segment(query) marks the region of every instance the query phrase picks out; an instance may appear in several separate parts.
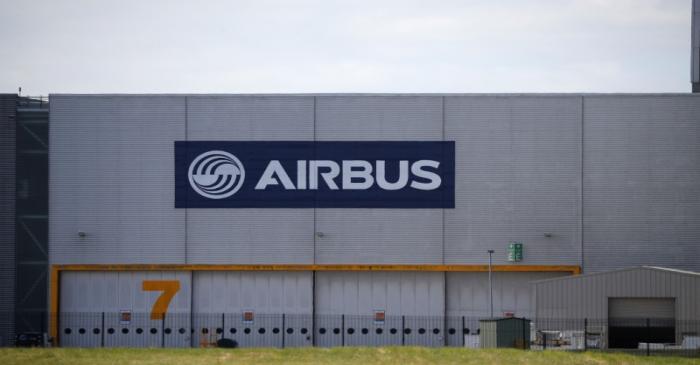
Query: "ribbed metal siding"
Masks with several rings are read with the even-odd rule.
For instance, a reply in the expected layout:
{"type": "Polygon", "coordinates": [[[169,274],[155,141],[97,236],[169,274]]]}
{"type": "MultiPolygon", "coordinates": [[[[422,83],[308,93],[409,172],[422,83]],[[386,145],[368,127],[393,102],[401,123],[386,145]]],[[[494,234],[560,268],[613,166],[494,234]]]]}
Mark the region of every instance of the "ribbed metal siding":
{"type": "Polygon", "coordinates": [[[445,211],[445,263],[483,263],[488,261],[487,249],[495,249],[494,263],[505,264],[508,241],[518,240],[524,243],[524,264],[580,264],[581,256],[580,223],[581,98],[570,96],[495,96],[449,96],[445,98],[445,139],[456,141],[456,207],[445,211]],[[553,237],[545,237],[545,233],[551,233],[553,237]]]}
{"type": "Polygon", "coordinates": [[[310,263],[356,263],[442,263],[485,263],[488,249],[496,249],[495,263],[504,263],[506,246],[511,239],[525,242],[525,264],[579,264],[584,257],[586,272],[644,264],[698,269],[692,257],[698,254],[700,191],[698,127],[700,100],[690,95],[576,96],[548,95],[486,95],[448,96],[386,95],[291,96],[287,95],[111,96],[55,95],[51,115],[51,247],[53,263],[164,262],[217,263],[310,263]],[[172,141],[185,139],[284,140],[439,140],[457,141],[457,208],[444,210],[352,209],[223,209],[173,209],[172,141]],[[583,193],[585,220],[581,217],[581,179],[586,187],[583,193]],[[582,220],[585,224],[583,254],[580,240],[582,220]],[[88,233],[84,240],[77,236],[79,229],[88,233]]]}
{"type": "MultiPolygon", "coordinates": [[[[493,273],[494,316],[498,317],[502,316],[507,312],[513,313],[516,317],[531,318],[535,314],[530,283],[534,281],[568,275],[564,273],[530,272],[520,272],[516,273],[506,272],[493,273]]],[[[490,317],[488,273],[471,273],[449,272],[447,276],[447,315],[485,318],[490,317]]]]}
{"type": "Polygon", "coordinates": [[[15,281],[16,264],[15,245],[15,212],[16,190],[15,186],[16,180],[16,122],[15,118],[16,112],[16,95],[0,94],[0,346],[6,346],[14,341],[15,281]]]}
{"type": "MultiPolygon", "coordinates": [[[[187,258],[189,263],[313,263],[314,209],[187,209],[187,258]]],[[[286,140],[313,140],[314,97],[294,96],[188,96],[187,101],[187,139],[193,141],[202,140],[265,141],[286,140]]]]}
{"type": "Polygon", "coordinates": [[[185,210],[174,210],[173,165],[174,145],[172,141],[185,139],[185,98],[180,96],[108,96],[52,95],[50,107],[50,218],[49,229],[51,263],[185,263],[185,210]],[[77,231],[84,231],[88,236],[80,238],[77,231]]]}
{"type": "Polygon", "coordinates": [[[683,96],[585,96],[584,125],[584,254],[585,272],[595,272],[640,265],[653,265],[699,271],[700,263],[697,259],[700,255],[700,180],[700,97],[683,96]]]}
{"type": "Polygon", "coordinates": [[[303,314],[312,315],[312,273],[308,272],[195,272],[193,279],[193,308],[195,313],[240,313],[251,310],[258,314],[303,314]]]}
{"type": "Polygon", "coordinates": [[[608,317],[617,319],[626,318],[638,319],[645,318],[654,318],[675,319],[675,298],[609,298],[608,303],[609,310],[608,317]]]}
{"type": "Polygon", "coordinates": [[[677,320],[700,320],[700,313],[696,305],[700,300],[700,274],[688,274],[660,269],[648,268],[631,268],[617,271],[550,280],[534,283],[533,287],[535,291],[537,318],[562,318],[566,319],[579,318],[606,319],[608,314],[608,298],[675,298],[676,305],[675,310],[677,320]]]}
{"type": "Polygon", "coordinates": [[[226,337],[237,341],[241,347],[280,347],[284,341],[285,347],[308,346],[312,344],[313,323],[312,316],[313,293],[311,272],[195,272],[193,278],[193,294],[194,320],[196,331],[195,344],[203,338],[201,329],[209,327],[212,334],[215,328],[223,326],[226,337]],[[254,311],[254,318],[252,322],[243,321],[243,311],[254,311]]]}
{"type": "Polygon", "coordinates": [[[410,316],[442,316],[444,309],[444,281],[442,273],[432,272],[317,272],[316,277],[316,313],[321,314],[343,314],[372,316],[375,310],[384,310],[387,316],[405,315],[410,316]]]}
{"type": "MultiPolygon", "coordinates": [[[[318,263],[442,263],[442,209],[316,209],[316,231],[323,235],[316,238],[316,259],[318,263]]],[[[442,140],[442,97],[429,96],[320,96],[316,102],[316,140],[322,141],[343,140],[367,141],[398,140],[421,141],[442,140]]]]}
{"type": "MultiPolygon", "coordinates": [[[[444,274],[436,272],[317,272],[316,277],[316,312],[319,316],[319,326],[345,326],[344,342],[346,346],[402,345],[401,327],[410,331],[403,336],[403,344],[410,345],[430,346],[443,345],[444,341],[441,334],[444,330],[444,274]],[[377,323],[374,319],[374,311],[384,311],[386,317],[385,321],[377,323]],[[329,315],[344,315],[343,323],[331,323],[329,315]],[[419,334],[419,328],[423,328],[423,334],[419,334]],[[432,332],[432,328],[437,328],[438,332],[432,332]],[[406,316],[402,322],[402,316],[406,316]]],[[[327,346],[334,343],[327,341],[321,344],[327,346]]],[[[328,337],[318,336],[323,341],[328,337]]]]}
{"type": "Polygon", "coordinates": [[[142,291],[142,283],[146,280],[176,280],[180,282],[180,289],[171,301],[168,307],[168,313],[189,313],[191,300],[191,273],[170,271],[158,272],[133,272],[129,271],[119,272],[98,272],[87,271],[83,272],[62,272],[61,277],[61,284],[60,307],[62,313],[117,312],[121,310],[130,310],[134,313],[143,313],[150,314],[154,303],[162,293],[161,291],[142,291]]]}
{"type": "Polygon", "coordinates": [[[61,276],[61,284],[59,330],[60,345],[64,347],[145,347],[189,347],[191,343],[190,325],[191,285],[191,272],[64,272],[61,276]],[[179,281],[181,287],[169,304],[164,321],[151,319],[151,313],[154,303],[162,293],[161,291],[143,291],[142,286],[144,280],[154,280],[179,281]],[[127,324],[120,322],[120,311],[131,311],[131,321],[127,324]],[[160,332],[171,327],[172,333],[165,336],[160,332]],[[101,328],[104,332],[94,331],[101,328]],[[104,327],[102,314],[104,312],[104,327]],[[140,328],[142,333],[136,332],[140,328]],[[155,333],[150,331],[155,328],[155,333]]]}
{"type": "Polygon", "coordinates": [[[691,79],[693,83],[700,83],[700,0],[693,0],[692,25],[692,45],[691,52],[692,50],[691,65],[691,79]]]}

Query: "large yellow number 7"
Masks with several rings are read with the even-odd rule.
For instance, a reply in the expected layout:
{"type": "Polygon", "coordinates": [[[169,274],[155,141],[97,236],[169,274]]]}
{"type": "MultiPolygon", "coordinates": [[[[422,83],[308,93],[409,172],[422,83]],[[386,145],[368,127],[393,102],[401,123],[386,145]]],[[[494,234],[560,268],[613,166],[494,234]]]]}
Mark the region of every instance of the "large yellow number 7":
{"type": "Polygon", "coordinates": [[[157,299],[153,305],[150,318],[153,320],[162,320],[172,299],[180,289],[180,282],[176,280],[170,281],[161,281],[156,280],[152,281],[143,281],[142,286],[142,290],[147,291],[162,291],[162,294],[157,299]]]}

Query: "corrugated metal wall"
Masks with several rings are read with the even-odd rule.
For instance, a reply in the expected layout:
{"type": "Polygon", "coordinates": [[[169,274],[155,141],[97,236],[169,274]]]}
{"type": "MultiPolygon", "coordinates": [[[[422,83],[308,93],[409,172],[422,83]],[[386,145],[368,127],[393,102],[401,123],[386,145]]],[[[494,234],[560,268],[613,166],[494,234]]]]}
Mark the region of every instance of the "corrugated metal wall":
{"type": "Polygon", "coordinates": [[[675,320],[675,298],[608,298],[608,317],[618,319],[638,319],[643,318],[668,319],[675,320]]]}
{"type": "Polygon", "coordinates": [[[495,249],[494,262],[499,265],[506,262],[505,250],[509,241],[522,241],[524,245],[524,264],[581,264],[580,222],[581,130],[581,98],[573,96],[492,96],[445,97],[445,139],[456,141],[456,208],[445,212],[445,263],[483,263],[488,261],[487,249],[495,249]]]}
{"type": "Polygon", "coordinates": [[[268,347],[291,346],[308,346],[312,345],[313,319],[313,305],[312,272],[194,272],[193,277],[193,303],[195,338],[195,343],[200,343],[206,332],[214,333],[217,328],[221,328],[227,337],[237,341],[241,347],[261,346],[268,347]],[[253,311],[253,320],[245,321],[242,314],[247,311],[253,311]]]}
{"type": "Polygon", "coordinates": [[[312,274],[308,272],[103,272],[83,271],[79,272],[66,272],[61,275],[59,333],[62,346],[97,347],[190,347],[217,340],[224,331],[227,338],[235,340],[243,347],[260,346],[311,346],[311,333],[313,326],[312,274]],[[162,291],[147,291],[143,289],[143,281],[177,281],[180,288],[168,305],[165,319],[151,319],[151,311],[162,291]],[[131,320],[125,324],[120,317],[122,311],[131,312],[131,320]],[[254,313],[254,319],[246,323],[242,315],[246,310],[254,313]]]}
{"type": "MultiPolygon", "coordinates": [[[[316,231],[323,233],[316,243],[316,259],[320,263],[442,263],[443,230],[442,211],[437,209],[316,209],[316,231]]],[[[420,141],[443,140],[442,101],[441,97],[411,96],[325,96],[317,98],[316,113],[316,141],[347,140],[367,141],[372,140],[407,140],[420,141]]]]}
{"type": "Polygon", "coordinates": [[[12,94],[0,94],[0,346],[5,346],[14,342],[14,332],[16,267],[15,236],[16,218],[15,214],[16,190],[16,168],[15,164],[16,158],[16,114],[17,96],[12,94]]]}
{"type": "Polygon", "coordinates": [[[194,312],[199,313],[241,313],[245,311],[254,311],[258,313],[277,314],[285,313],[294,314],[312,314],[312,273],[308,272],[194,272],[193,298],[194,312]]]}
{"type": "MultiPolygon", "coordinates": [[[[487,249],[495,249],[494,264],[506,264],[506,247],[510,240],[525,243],[523,264],[582,265],[586,273],[644,264],[699,270],[700,201],[700,97],[688,95],[282,95],[103,96],[53,95],[51,107],[50,249],[52,263],[193,263],[197,264],[354,263],[421,263],[482,264],[488,261],[487,249]],[[454,140],[456,144],[456,209],[174,209],[172,148],[175,140],[454,140]]],[[[477,273],[316,273],[316,323],[309,317],[288,318],[299,332],[240,338],[250,344],[276,346],[282,341],[295,346],[336,344],[338,336],[311,337],[312,328],[344,328],[331,313],[355,316],[353,327],[377,330],[370,313],[384,304],[388,314],[402,313],[428,316],[425,323],[407,323],[410,328],[434,328],[426,337],[406,337],[407,344],[460,344],[460,336],[441,337],[447,328],[460,328],[461,323],[428,323],[435,316],[483,316],[488,310],[486,275],[477,273]],[[413,292],[415,303],[404,295],[413,292]]],[[[194,310],[233,312],[242,309],[220,301],[229,293],[261,299],[277,296],[281,273],[253,275],[244,280],[241,273],[197,273],[195,279],[194,310]],[[264,282],[237,290],[235,282],[264,282]]],[[[534,307],[525,282],[559,274],[533,273],[498,273],[494,285],[495,312],[531,316],[534,307]]],[[[199,329],[215,329],[221,318],[195,319],[196,335],[172,340],[195,344],[208,339],[199,329]]],[[[395,344],[398,336],[377,335],[346,338],[349,344],[395,344]]],[[[256,324],[255,329],[281,328],[277,317],[256,324]]],[[[285,275],[311,286],[311,272],[285,275]]],[[[252,310],[283,310],[254,300],[252,310]]],[[[240,317],[223,318],[232,331],[240,317]]],[[[571,285],[559,289],[573,295],[571,285]]]]}
{"type": "MultiPolygon", "coordinates": [[[[315,309],[318,314],[316,328],[341,328],[345,330],[344,344],[353,346],[402,345],[402,328],[404,328],[403,343],[409,345],[436,346],[444,344],[445,321],[443,317],[445,296],[444,273],[436,272],[316,272],[315,309]],[[375,321],[374,314],[378,311],[384,313],[386,317],[384,321],[375,321]],[[337,315],[344,315],[341,324],[337,315]]],[[[320,344],[324,346],[339,345],[340,338],[327,332],[327,336],[319,336],[320,344]]]]}
{"type": "Polygon", "coordinates": [[[177,96],[87,96],[52,95],[50,107],[50,215],[49,230],[51,263],[185,263],[186,211],[174,208],[173,165],[174,147],[173,141],[185,139],[185,98],[177,96]],[[83,232],[87,235],[81,238],[77,232],[83,232]]]}
{"type": "Polygon", "coordinates": [[[583,168],[584,204],[584,272],[596,272],[641,265],[650,265],[700,271],[700,210],[700,99],[694,95],[679,96],[623,96],[586,96],[584,111],[584,164],[583,168]]]}
{"type": "Polygon", "coordinates": [[[385,310],[387,315],[395,316],[406,315],[442,316],[444,309],[444,284],[443,273],[435,272],[317,272],[316,277],[316,313],[321,314],[343,314],[372,316],[375,310],[385,310]]]}
{"type": "Polygon", "coordinates": [[[145,280],[176,280],[180,282],[180,289],[172,300],[168,311],[174,313],[190,313],[190,280],[191,276],[189,272],[96,272],[89,271],[87,272],[66,272],[61,275],[61,289],[60,304],[62,312],[93,312],[129,310],[135,313],[150,313],[154,302],[161,292],[157,291],[144,291],[141,284],[145,280]]]}
{"type": "Polygon", "coordinates": [[[187,272],[66,272],[61,275],[61,284],[59,330],[61,346],[96,347],[102,346],[109,347],[160,347],[164,345],[170,347],[189,347],[191,343],[191,280],[191,274],[187,272]],[[179,281],[180,288],[171,301],[164,321],[151,319],[151,309],[162,291],[144,291],[141,286],[145,280],[160,280],[179,281]],[[131,311],[131,319],[127,324],[119,317],[122,311],[131,311]],[[169,327],[172,332],[167,336],[162,336],[162,332],[169,327]]]}
{"type": "Polygon", "coordinates": [[[508,241],[518,240],[525,244],[523,264],[580,264],[588,272],[645,264],[700,270],[700,265],[689,258],[699,253],[700,225],[700,156],[700,97],[688,95],[289,95],[103,96],[55,95],[51,104],[51,262],[61,263],[486,263],[488,249],[495,249],[494,263],[504,264],[508,241]],[[456,140],[456,209],[173,209],[172,149],[174,140],[217,140],[456,140]],[[86,238],[78,237],[77,231],[86,231],[86,238]]]}
{"type": "Polygon", "coordinates": [[[691,50],[692,54],[691,59],[691,81],[693,84],[693,92],[700,92],[700,0],[693,0],[692,11],[692,46],[691,50]]]}
{"type": "MultiPolygon", "coordinates": [[[[187,209],[187,263],[312,263],[314,254],[314,209],[259,209],[187,209]]],[[[252,140],[314,140],[314,97],[302,96],[187,96],[187,133],[179,140],[234,140],[239,141],[252,140]]],[[[169,184],[164,186],[171,190],[173,184],[171,180],[169,184]]],[[[172,156],[168,160],[172,166],[172,156]]]]}
{"type": "MultiPolygon", "coordinates": [[[[495,272],[493,276],[493,296],[494,316],[499,317],[503,316],[507,313],[513,313],[516,317],[533,318],[535,311],[530,282],[567,275],[563,273],[529,272],[518,273],[504,272],[495,272]]],[[[481,318],[490,317],[488,273],[466,273],[452,272],[447,274],[447,308],[447,316],[461,316],[481,318]]]]}

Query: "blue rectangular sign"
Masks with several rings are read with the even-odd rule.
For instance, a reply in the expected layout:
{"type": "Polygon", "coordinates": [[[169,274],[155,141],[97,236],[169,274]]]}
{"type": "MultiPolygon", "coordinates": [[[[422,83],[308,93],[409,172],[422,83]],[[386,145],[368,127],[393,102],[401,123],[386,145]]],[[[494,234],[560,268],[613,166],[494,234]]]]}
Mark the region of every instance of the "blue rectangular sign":
{"type": "Polygon", "coordinates": [[[427,208],[454,208],[455,146],[454,141],[393,141],[349,142],[325,141],[321,142],[291,141],[175,141],[175,208],[427,208]]]}

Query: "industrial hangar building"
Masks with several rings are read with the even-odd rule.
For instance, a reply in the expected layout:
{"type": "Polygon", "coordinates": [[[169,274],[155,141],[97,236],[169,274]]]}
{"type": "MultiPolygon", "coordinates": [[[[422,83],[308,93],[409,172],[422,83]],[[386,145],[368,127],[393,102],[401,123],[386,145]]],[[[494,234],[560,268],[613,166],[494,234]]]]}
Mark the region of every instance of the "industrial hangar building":
{"type": "MultiPolygon", "coordinates": [[[[4,344],[31,322],[21,311],[48,312],[39,319],[56,343],[65,346],[197,346],[213,334],[231,336],[243,346],[379,344],[463,345],[463,334],[479,328],[464,319],[507,316],[533,318],[536,323],[599,309],[590,315],[600,317],[621,306],[659,309],[639,314],[668,314],[668,303],[698,303],[696,274],[673,274],[700,268],[700,94],[329,94],[229,95],[50,95],[50,103],[6,93],[0,97],[0,205],[0,284],[0,335],[4,344]],[[595,297],[571,303],[570,289],[609,278],[626,286],[625,271],[654,273],[634,276],[663,286],[647,290],[645,281],[635,281],[637,292],[588,290],[595,297]],[[493,294],[489,285],[489,250],[493,250],[493,294]],[[555,312],[543,297],[566,306],[555,312]],[[654,303],[633,300],[644,297],[662,298],[654,303]],[[630,269],[645,265],[668,269],[630,269]],[[665,274],[668,282],[650,279],[665,274]],[[590,300],[591,309],[578,308],[590,300]]],[[[700,73],[700,26],[694,0],[692,83],[696,92],[700,73]]],[[[698,320],[698,313],[674,306],[685,320],[698,320]]]]}
{"type": "MultiPolygon", "coordinates": [[[[378,312],[389,321],[404,315],[411,322],[437,318],[436,323],[412,326],[438,329],[404,336],[405,343],[429,345],[462,343],[461,333],[451,333],[444,317],[490,317],[487,250],[494,249],[494,315],[536,316],[530,281],[646,265],[698,271],[700,248],[700,94],[405,95],[51,95],[49,113],[49,221],[50,301],[52,334],[64,345],[98,346],[103,336],[89,331],[103,321],[118,332],[106,337],[107,345],[152,346],[136,334],[136,327],[159,329],[163,312],[169,327],[185,329],[167,336],[167,347],[200,344],[208,319],[188,313],[224,316],[223,332],[245,327],[246,314],[259,328],[265,327],[265,315],[285,313],[298,329],[283,336],[286,345],[334,345],[338,335],[327,329],[340,327],[337,315],[360,316],[353,344],[396,343],[401,334],[376,333],[378,312]],[[216,164],[232,168],[233,182],[196,181],[198,172],[216,164]],[[403,187],[392,190],[380,188],[378,161],[384,161],[384,185],[406,179],[403,187]],[[221,187],[225,198],[203,196],[206,186],[221,187]],[[170,303],[158,309],[155,302],[168,290],[175,292],[170,303]],[[512,242],[522,243],[521,257],[507,257],[512,242]],[[414,168],[418,160],[439,162],[436,168],[414,168]],[[375,183],[364,189],[351,189],[351,183],[368,183],[368,173],[375,183]],[[433,191],[411,185],[436,183],[433,172],[441,182],[433,191]],[[366,165],[345,170],[346,161],[369,161],[366,165]],[[358,330],[371,328],[364,340],[358,330]],[[88,329],[84,337],[77,334],[77,328],[88,329]],[[282,170],[269,167],[279,160],[282,170]],[[335,169],[321,161],[336,161],[335,169]],[[361,173],[346,181],[352,171],[361,173]]],[[[252,333],[268,345],[281,335],[268,331],[252,333]]],[[[244,333],[231,334],[244,345],[244,333]]]]}

